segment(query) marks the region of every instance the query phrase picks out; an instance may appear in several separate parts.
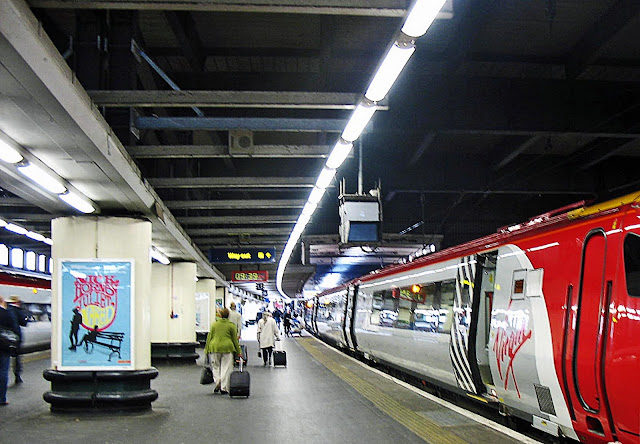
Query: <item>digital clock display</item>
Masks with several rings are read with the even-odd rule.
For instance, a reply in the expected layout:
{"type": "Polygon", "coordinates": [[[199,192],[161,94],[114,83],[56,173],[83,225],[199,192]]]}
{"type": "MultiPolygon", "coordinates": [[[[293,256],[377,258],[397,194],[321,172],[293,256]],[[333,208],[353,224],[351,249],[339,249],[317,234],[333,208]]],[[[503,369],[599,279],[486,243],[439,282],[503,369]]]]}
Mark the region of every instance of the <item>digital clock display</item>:
{"type": "Polygon", "coordinates": [[[256,271],[234,271],[232,274],[232,282],[268,282],[268,271],[264,270],[258,270],[256,271]]]}

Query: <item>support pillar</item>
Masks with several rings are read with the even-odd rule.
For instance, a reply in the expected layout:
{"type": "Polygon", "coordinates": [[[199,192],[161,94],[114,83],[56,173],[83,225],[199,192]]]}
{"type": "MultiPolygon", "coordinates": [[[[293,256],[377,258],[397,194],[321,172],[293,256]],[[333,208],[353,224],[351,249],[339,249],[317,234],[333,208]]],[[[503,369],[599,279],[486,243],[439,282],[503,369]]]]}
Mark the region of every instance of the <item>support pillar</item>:
{"type": "Polygon", "coordinates": [[[201,346],[204,346],[211,324],[215,319],[215,305],[216,283],[214,279],[199,279],[196,285],[196,320],[197,318],[196,329],[197,340],[201,346]]]}
{"type": "Polygon", "coordinates": [[[159,372],[151,366],[150,351],[150,284],[151,266],[149,256],[151,241],[151,224],[148,220],[125,217],[75,216],[57,218],[52,221],[52,321],[51,368],[44,371],[44,378],[51,382],[51,389],[42,396],[54,412],[149,410],[158,393],[150,388],[150,382],[159,372]],[[74,336],[74,323],[78,328],[78,335],[74,336]]]}
{"type": "Polygon", "coordinates": [[[168,359],[194,362],[198,358],[195,325],[196,264],[188,262],[165,265],[154,263],[152,267],[152,277],[151,342],[151,359],[168,359]]]}

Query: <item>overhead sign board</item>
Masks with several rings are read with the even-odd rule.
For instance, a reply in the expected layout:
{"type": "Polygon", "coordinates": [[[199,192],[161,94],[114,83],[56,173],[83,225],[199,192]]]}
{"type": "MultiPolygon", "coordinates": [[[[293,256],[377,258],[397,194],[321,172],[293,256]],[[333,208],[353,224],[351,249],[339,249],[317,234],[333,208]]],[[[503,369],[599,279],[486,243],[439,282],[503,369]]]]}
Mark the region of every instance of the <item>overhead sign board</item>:
{"type": "Polygon", "coordinates": [[[234,271],[231,278],[232,282],[268,282],[268,270],[254,270],[252,271],[234,271]]]}
{"type": "Polygon", "coordinates": [[[209,251],[209,259],[211,263],[274,263],[276,260],[275,247],[263,248],[211,248],[209,251]]]}

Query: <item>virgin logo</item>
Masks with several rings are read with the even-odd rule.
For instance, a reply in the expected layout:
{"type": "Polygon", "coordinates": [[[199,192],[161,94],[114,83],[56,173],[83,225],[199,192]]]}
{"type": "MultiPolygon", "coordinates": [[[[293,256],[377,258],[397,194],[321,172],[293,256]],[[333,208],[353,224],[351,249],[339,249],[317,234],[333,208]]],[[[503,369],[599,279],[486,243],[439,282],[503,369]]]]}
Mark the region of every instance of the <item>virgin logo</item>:
{"type": "MultiPolygon", "coordinates": [[[[513,367],[514,360],[520,350],[527,340],[531,339],[532,333],[531,329],[526,331],[527,322],[518,322],[522,326],[516,329],[510,328],[498,327],[495,341],[493,345],[493,350],[495,354],[498,371],[501,379],[504,383],[504,389],[508,391],[509,378],[513,379],[515,389],[519,398],[521,397],[513,367]]],[[[507,325],[510,324],[507,316],[507,325]]]]}

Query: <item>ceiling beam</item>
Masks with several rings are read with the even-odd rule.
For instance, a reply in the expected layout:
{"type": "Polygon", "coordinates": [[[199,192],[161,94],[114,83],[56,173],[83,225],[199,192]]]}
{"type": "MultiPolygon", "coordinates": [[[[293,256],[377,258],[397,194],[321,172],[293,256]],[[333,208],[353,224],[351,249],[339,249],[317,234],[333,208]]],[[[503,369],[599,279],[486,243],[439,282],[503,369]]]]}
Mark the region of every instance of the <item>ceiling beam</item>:
{"type": "MultiPolygon", "coordinates": [[[[136,146],[128,146],[127,150],[132,157],[140,159],[147,158],[228,158],[232,157],[241,158],[327,158],[334,146],[329,145],[255,145],[249,148],[231,148],[224,145],[163,145],[145,146],[140,145],[136,146]]],[[[353,158],[353,151],[348,157],[353,158]]]]}
{"type": "Polygon", "coordinates": [[[574,46],[566,63],[566,77],[571,80],[579,78],[598,57],[606,47],[606,44],[617,35],[632,22],[636,22],[637,18],[640,13],[640,3],[636,0],[619,0],[617,3],[611,6],[607,13],[602,16],[598,22],[594,23],[578,43],[574,46]]]}
{"type": "Polygon", "coordinates": [[[218,236],[207,238],[198,238],[196,242],[200,248],[206,249],[206,248],[214,246],[225,246],[223,245],[235,246],[239,245],[246,246],[254,246],[258,247],[279,245],[283,245],[287,242],[289,235],[284,236],[276,236],[252,238],[249,236],[225,236],[227,237],[218,236]]]}
{"type": "Polygon", "coordinates": [[[183,53],[189,62],[193,71],[202,71],[205,63],[206,57],[202,49],[202,44],[198,35],[195,22],[189,12],[181,11],[164,11],[164,15],[170,26],[176,39],[179,43],[183,53]]]}
{"type": "Polygon", "coordinates": [[[297,221],[297,216],[277,215],[270,215],[266,218],[256,217],[247,217],[247,218],[235,216],[199,216],[177,217],[178,222],[184,225],[214,225],[218,224],[241,225],[283,224],[295,224],[297,221]]]}
{"type": "MultiPolygon", "coordinates": [[[[28,0],[29,6],[37,8],[92,9],[118,9],[192,11],[266,13],[309,14],[324,15],[344,15],[386,17],[404,17],[411,2],[407,0],[196,0],[50,0],[28,0]]],[[[439,14],[438,18],[451,18],[453,14],[452,1],[448,0],[439,14]]]]}
{"type": "MultiPolygon", "coordinates": [[[[352,110],[360,98],[361,94],[349,93],[315,92],[283,92],[261,91],[229,91],[181,90],[177,91],[159,90],[94,90],[87,93],[99,107],[195,107],[234,108],[263,108],[352,110]]],[[[385,101],[376,105],[376,110],[387,110],[388,106],[385,101]]]]}
{"type": "Polygon", "coordinates": [[[258,227],[243,227],[241,228],[213,228],[193,229],[187,230],[188,234],[193,238],[200,236],[222,236],[237,235],[266,236],[280,235],[285,236],[289,235],[293,229],[289,227],[280,228],[258,227]]]}
{"type": "Polygon", "coordinates": [[[267,131],[342,132],[349,120],[343,119],[316,119],[294,118],[253,118],[249,117],[241,118],[211,117],[136,117],[134,125],[137,129],[192,130],[223,131],[233,129],[238,129],[258,131],[267,131]]]}
{"type": "Polygon", "coordinates": [[[300,199],[286,199],[258,200],[254,199],[252,200],[207,200],[185,201],[166,201],[165,204],[171,209],[212,209],[225,210],[248,209],[295,208],[300,209],[304,207],[306,200],[300,199]]]}
{"type": "Polygon", "coordinates": [[[272,189],[279,188],[312,188],[316,182],[316,177],[189,177],[185,178],[149,178],[148,181],[154,188],[268,188],[272,189]]]}

